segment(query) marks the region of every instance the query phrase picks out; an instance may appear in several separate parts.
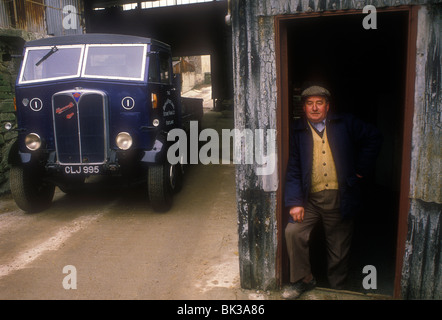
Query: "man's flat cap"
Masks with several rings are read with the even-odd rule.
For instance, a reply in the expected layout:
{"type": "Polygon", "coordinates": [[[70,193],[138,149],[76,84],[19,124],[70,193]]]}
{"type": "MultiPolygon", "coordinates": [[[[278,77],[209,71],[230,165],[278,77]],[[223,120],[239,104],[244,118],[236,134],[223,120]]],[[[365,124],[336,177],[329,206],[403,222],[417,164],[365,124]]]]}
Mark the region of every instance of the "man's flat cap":
{"type": "Polygon", "coordinates": [[[324,96],[329,97],[331,96],[330,92],[326,89],[322,87],[318,86],[311,86],[303,91],[301,95],[303,98],[311,96],[324,96]]]}

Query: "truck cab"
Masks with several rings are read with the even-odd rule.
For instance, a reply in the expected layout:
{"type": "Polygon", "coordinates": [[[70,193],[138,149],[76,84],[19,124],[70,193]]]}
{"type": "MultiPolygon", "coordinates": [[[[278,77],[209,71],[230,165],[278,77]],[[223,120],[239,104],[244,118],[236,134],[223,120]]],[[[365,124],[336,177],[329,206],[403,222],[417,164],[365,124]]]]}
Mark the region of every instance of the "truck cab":
{"type": "Polygon", "coordinates": [[[171,165],[167,160],[167,134],[171,129],[183,127],[179,79],[173,74],[171,49],[169,45],[153,39],[135,36],[102,34],[85,34],[72,36],[53,37],[27,42],[24,47],[23,60],[16,84],[16,109],[18,138],[9,156],[11,192],[18,206],[26,212],[40,211],[50,207],[56,186],[66,192],[82,187],[86,178],[96,175],[104,175],[146,180],[147,185],[147,195],[154,210],[164,211],[170,208],[173,195],[179,188],[183,171],[180,163],[171,165]]]}

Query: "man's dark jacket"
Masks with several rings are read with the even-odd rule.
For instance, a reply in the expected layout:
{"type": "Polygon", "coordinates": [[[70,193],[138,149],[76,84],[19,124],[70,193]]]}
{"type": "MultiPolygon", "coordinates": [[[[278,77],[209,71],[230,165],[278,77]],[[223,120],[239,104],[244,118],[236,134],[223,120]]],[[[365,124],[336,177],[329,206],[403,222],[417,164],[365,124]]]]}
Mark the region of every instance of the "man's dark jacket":
{"type": "MultiPolygon", "coordinates": [[[[327,136],[335,164],[339,186],[340,204],[341,213],[343,217],[351,217],[355,215],[360,203],[360,180],[355,174],[365,177],[372,173],[382,141],[381,133],[373,126],[362,121],[351,115],[328,113],[326,123],[327,136]]],[[[305,206],[311,185],[311,179],[313,156],[313,137],[306,118],[302,118],[295,121],[291,129],[289,157],[285,186],[285,207],[300,206],[305,206]]]]}

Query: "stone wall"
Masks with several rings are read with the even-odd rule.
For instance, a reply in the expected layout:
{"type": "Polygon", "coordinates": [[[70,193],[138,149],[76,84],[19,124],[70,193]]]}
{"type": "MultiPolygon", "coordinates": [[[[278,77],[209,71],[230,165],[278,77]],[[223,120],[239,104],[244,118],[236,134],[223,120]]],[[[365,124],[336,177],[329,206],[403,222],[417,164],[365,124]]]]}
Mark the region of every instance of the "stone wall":
{"type": "Polygon", "coordinates": [[[10,148],[14,142],[17,135],[16,131],[8,130],[5,129],[5,123],[11,123],[13,127],[16,127],[16,119],[14,109],[13,87],[11,84],[9,77],[9,73],[1,70],[5,68],[0,68],[0,194],[2,194],[9,191],[8,177],[9,173],[9,168],[7,158],[10,148]]]}
{"type": "Polygon", "coordinates": [[[13,130],[5,130],[5,124],[10,123],[13,129],[16,128],[16,119],[14,107],[14,99],[15,83],[19,70],[24,42],[44,37],[44,35],[28,32],[22,30],[5,28],[0,28],[0,195],[9,192],[9,169],[7,156],[11,147],[17,136],[17,132],[13,130]]]}

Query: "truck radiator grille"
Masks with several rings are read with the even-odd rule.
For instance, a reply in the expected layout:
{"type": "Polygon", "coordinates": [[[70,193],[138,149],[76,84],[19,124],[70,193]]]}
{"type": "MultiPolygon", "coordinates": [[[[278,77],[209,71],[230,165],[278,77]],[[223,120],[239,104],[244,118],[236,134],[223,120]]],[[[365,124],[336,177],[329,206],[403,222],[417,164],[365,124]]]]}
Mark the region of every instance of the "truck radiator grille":
{"type": "Polygon", "coordinates": [[[52,102],[55,139],[58,162],[62,164],[100,164],[105,162],[107,155],[108,144],[107,137],[107,101],[105,93],[97,91],[65,91],[54,94],[52,102]]]}

